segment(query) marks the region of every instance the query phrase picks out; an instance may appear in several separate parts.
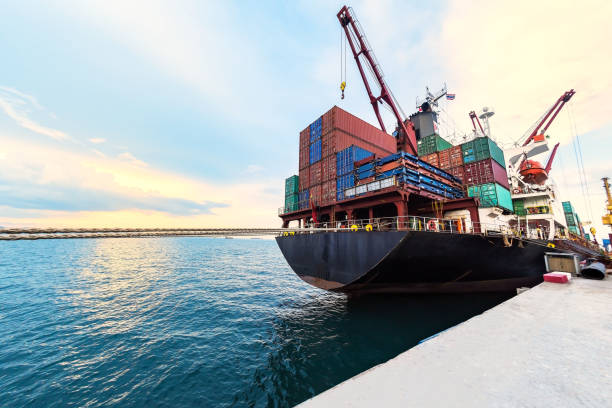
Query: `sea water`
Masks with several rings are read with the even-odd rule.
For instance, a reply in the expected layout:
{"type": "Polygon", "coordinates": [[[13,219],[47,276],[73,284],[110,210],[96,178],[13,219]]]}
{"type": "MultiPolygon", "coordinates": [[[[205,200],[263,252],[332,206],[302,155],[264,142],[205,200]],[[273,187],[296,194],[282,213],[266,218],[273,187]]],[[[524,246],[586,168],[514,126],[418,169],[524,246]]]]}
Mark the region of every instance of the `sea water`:
{"type": "Polygon", "coordinates": [[[431,335],[459,323],[506,299],[498,295],[424,296],[366,296],[353,298],[314,289],[294,275],[273,240],[170,237],[166,238],[70,239],[0,242],[0,406],[5,407],[156,407],[202,406],[207,407],[293,406],[375,365],[387,361],[431,335]]]}

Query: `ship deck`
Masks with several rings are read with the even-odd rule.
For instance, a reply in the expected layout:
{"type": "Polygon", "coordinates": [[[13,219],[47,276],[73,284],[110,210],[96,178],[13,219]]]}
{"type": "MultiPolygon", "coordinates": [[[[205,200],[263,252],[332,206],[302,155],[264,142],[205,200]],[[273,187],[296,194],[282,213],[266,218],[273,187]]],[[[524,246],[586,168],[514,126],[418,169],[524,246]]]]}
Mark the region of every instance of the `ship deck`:
{"type": "Polygon", "coordinates": [[[303,408],[327,407],[414,406],[562,406],[567,407],[608,406],[612,397],[612,375],[610,369],[612,365],[612,277],[608,276],[606,280],[600,281],[575,278],[568,284],[543,283],[507,301],[488,311],[425,341],[412,349],[385,363],[375,367],[301,404],[303,408]]]}

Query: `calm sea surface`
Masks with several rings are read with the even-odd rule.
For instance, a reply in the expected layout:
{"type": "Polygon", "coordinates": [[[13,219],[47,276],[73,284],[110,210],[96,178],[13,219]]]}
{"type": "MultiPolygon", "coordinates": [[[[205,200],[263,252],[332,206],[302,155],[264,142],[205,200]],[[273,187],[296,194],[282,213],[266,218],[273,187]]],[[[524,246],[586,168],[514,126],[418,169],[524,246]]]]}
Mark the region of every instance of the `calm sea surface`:
{"type": "Polygon", "coordinates": [[[186,238],[173,238],[51,240],[0,242],[0,406],[38,407],[97,406],[113,407],[194,406],[292,406],[408,349],[422,339],[462,321],[504,300],[498,296],[444,296],[432,297],[396,296],[348,298],[313,289],[293,274],[273,240],[186,238]]]}

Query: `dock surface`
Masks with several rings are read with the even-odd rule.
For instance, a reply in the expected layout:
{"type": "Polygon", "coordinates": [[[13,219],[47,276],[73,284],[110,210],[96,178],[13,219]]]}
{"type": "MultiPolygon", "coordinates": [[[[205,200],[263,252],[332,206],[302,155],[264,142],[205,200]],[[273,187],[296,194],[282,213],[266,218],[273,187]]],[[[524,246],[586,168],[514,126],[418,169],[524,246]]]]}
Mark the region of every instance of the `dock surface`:
{"type": "Polygon", "coordinates": [[[606,280],[600,281],[575,278],[568,284],[543,283],[477,316],[434,337],[388,361],[350,379],[319,395],[300,404],[300,408],[329,407],[598,407],[612,407],[612,277],[608,276],[606,280]]]}

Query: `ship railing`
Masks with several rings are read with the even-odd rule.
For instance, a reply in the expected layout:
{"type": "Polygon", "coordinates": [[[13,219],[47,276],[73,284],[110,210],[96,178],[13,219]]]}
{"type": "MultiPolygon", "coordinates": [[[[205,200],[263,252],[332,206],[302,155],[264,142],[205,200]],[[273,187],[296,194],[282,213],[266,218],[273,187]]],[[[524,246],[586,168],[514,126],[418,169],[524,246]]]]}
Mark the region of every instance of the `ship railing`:
{"type": "Polygon", "coordinates": [[[521,238],[544,239],[548,236],[548,228],[532,229],[528,230],[524,227],[512,227],[502,224],[475,222],[469,220],[412,216],[400,216],[396,217],[382,217],[367,219],[346,220],[311,223],[294,231],[298,233],[337,232],[374,231],[424,231],[437,233],[491,235],[514,237],[521,238]]]}

